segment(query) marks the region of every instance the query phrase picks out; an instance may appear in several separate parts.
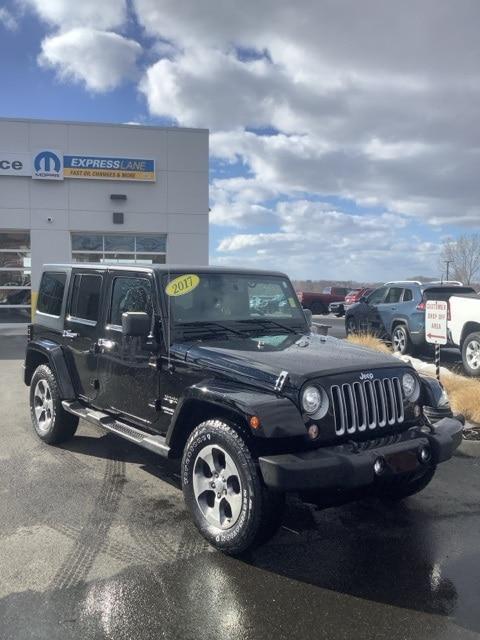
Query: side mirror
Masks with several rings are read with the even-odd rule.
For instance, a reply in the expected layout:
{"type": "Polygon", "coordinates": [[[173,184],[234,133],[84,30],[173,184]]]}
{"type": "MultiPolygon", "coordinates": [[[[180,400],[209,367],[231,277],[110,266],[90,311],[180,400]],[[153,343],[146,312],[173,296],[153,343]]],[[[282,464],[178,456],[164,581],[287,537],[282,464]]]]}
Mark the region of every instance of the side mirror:
{"type": "Polygon", "coordinates": [[[366,296],[362,296],[359,300],[359,302],[363,303],[367,303],[368,301],[368,300],[366,296]]]}
{"type": "Polygon", "coordinates": [[[122,314],[122,334],[126,336],[139,337],[146,337],[149,335],[151,326],[151,320],[148,314],[144,312],[134,312],[130,311],[122,314]]]}
{"type": "Polygon", "coordinates": [[[313,315],[311,310],[309,309],[303,309],[304,313],[308,326],[312,326],[313,319],[313,315]]]}

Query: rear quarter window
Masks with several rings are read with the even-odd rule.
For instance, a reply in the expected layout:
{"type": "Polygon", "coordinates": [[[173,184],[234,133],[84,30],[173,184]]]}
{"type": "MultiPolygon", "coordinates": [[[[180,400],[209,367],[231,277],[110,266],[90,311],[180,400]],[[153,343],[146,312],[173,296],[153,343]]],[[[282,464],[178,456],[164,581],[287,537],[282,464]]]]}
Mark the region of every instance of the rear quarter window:
{"type": "Polygon", "coordinates": [[[56,272],[44,272],[42,276],[37,304],[37,310],[38,312],[58,317],[60,316],[65,289],[66,279],[66,273],[56,272]]]}

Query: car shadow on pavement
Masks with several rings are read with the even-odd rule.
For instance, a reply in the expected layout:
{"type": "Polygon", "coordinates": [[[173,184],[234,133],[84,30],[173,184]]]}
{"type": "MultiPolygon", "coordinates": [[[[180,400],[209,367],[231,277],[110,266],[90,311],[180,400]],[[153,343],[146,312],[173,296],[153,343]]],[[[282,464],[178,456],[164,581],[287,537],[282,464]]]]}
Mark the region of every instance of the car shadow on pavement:
{"type": "MultiPolygon", "coordinates": [[[[271,541],[237,559],[220,560],[220,565],[228,569],[228,562],[241,563],[269,573],[327,590],[333,593],[344,594],[364,600],[446,617],[469,630],[480,632],[480,621],[474,610],[466,610],[464,605],[459,605],[459,597],[455,583],[444,571],[445,556],[442,556],[441,541],[436,525],[438,519],[449,519],[449,514],[436,514],[427,500],[419,507],[416,497],[397,505],[388,505],[374,498],[363,498],[356,502],[344,504],[342,499],[332,502],[324,509],[316,509],[293,496],[288,500],[281,528],[271,541]]],[[[132,463],[178,490],[178,500],[182,502],[178,463],[161,459],[154,453],[135,447],[111,434],[99,436],[78,435],[61,448],[83,455],[132,463]]],[[[466,590],[465,583],[475,594],[478,559],[475,555],[470,568],[471,577],[465,577],[465,572],[461,571],[462,599],[466,590]]],[[[218,562],[222,554],[217,552],[205,555],[204,563],[218,562]]],[[[201,536],[192,528],[191,536],[201,536]]],[[[466,516],[476,515],[470,511],[466,516]]]]}
{"type": "Polygon", "coordinates": [[[163,481],[180,490],[181,488],[178,462],[160,458],[157,454],[133,445],[109,432],[98,436],[78,434],[68,442],[61,445],[56,448],[87,456],[108,460],[116,460],[133,464],[138,464],[145,471],[163,481]]]}

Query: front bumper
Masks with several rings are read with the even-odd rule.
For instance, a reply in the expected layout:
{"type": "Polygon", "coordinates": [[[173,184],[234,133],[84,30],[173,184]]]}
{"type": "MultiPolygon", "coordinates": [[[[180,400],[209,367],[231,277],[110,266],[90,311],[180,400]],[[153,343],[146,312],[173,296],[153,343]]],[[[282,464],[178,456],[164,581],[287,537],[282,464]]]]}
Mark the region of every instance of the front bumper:
{"type": "Polygon", "coordinates": [[[399,435],[392,444],[390,438],[363,443],[327,447],[305,452],[259,457],[259,465],[265,484],[275,490],[287,491],[336,490],[348,490],[373,484],[378,476],[386,479],[404,473],[412,473],[427,465],[420,460],[419,451],[424,447],[428,447],[431,455],[428,465],[436,464],[450,459],[462,440],[463,424],[454,418],[444,418],[435,424],[432,432],[425,433],[418,428],[410,429],[399,435]],[[379,476],[375,473],[374,464],[379,457],[384,460],[384,472],[379,476]]]}

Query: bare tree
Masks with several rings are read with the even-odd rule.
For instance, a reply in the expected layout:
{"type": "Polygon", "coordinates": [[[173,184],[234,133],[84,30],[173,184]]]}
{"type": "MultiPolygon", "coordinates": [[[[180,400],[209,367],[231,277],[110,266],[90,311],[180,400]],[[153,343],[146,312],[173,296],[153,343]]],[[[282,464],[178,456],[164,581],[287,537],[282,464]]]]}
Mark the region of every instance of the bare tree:
{"type": "Polygon", "coordinates": [[[447,261],[450,263],[450,274],[453,278],[462,282],[467,285],[471,283],[480,272],[480,233],[466,234],[460,236],[455,240],[450,239],[444,242],[441,253],[441,268],[444,269],[447,261]]]}

